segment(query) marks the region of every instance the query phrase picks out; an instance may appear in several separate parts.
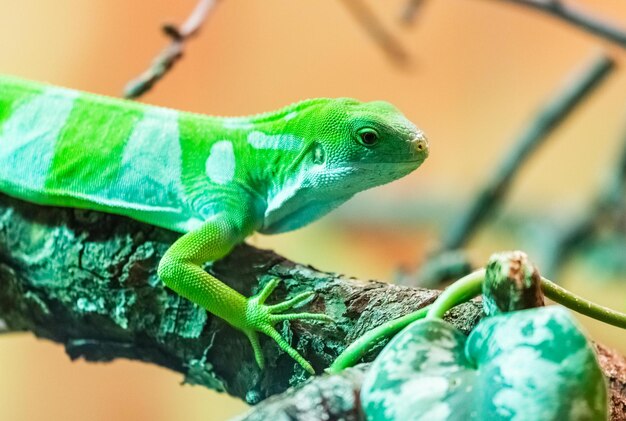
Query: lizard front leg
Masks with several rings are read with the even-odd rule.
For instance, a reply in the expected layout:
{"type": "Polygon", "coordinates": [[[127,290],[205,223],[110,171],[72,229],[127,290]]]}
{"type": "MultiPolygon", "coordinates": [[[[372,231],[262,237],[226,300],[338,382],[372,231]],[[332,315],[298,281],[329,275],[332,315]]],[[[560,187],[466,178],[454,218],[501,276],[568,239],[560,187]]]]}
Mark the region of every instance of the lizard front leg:
{"type": "Polygon", "coordinates": [[[304,313],[278,314],[283,311],[289,309],[311,296],[313,292],[302,293],[282,303],[274,305],[264,305],[265,301],[278,284],[278,280],[270,281],[258,295],[247,298],[201,268],[204,263],[222,258],[238,243],[243,240],[246,234],[237,223],[225,216],[218,216],[206,222],[199,228],[180,237],[167,251],[159,263],[158,274],[165,284],[180,295],[201,306],[243,332],[248,338],[253,348],[256,361],[260,367],[264,368],[264,360],[258,337],[258,332],[263,333],[275,340],[278,345],[310,373],[315,374],[312,366],[293,348],[285,340],[273,326],[278,322],[283,320],[302,319],[330,321],[329,317],[323,314],[304,313]]]}

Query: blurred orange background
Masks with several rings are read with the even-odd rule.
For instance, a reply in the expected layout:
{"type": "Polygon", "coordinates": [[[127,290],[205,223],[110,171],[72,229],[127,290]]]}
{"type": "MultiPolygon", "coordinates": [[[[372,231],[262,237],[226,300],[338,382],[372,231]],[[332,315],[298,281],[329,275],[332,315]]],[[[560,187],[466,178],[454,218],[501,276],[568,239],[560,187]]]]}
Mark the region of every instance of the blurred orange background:
{"type": "MultiPolygon", "coordinates": [[[[486,177],[537,108],[598,48],[604,48],[623,66],[626,56],[623,50],[547,16],[500,1],[475,0],[426,2],[413,27],[402,26],[397,20],[404,1],[367,2],[406,49],[410,62],[404,67],[394,65],[371,40],[341,2],[265,0],[261,2],[222,0],[199,35],[189,43],[183,61],[141,101],[184,110],[219,115],[241,115],[271,110],[304,98],[349,96],[364,100],[385,99],[395,104],[430,136],[431,156],[417,172],[397,182],[362,194],[350,211],[367,213],[367,201],[383,201],[402,210],[404,198],[448,198],[452,207],[463,203],[486,177]]],[[[166,42],[159,29],[162,22],[182,23],[195,5],[195,1],[101,0],[0,0],[0,72],[117,97],[128,80],[143,70],[166,42]]],[[[27,333],[0,337],[0,418],[4,420],[139,420],[224,420],[247,409],[241,401],[197,387],[180,386],[181,376],[161,368],[124,360],[104,365],[70,362],[59,345],[37,340],[27,333]]],[[[617,69],[551,137],[538,154],[525,166],[501,212],[549,210],[568,216],[580,214],[604,181],[609,167],[620,148],[626,123],[626,72],[617,69]]],[[[379,227],[345,223],[346,218],[329,217],[299,231],[274,237],[254,236],[250,241],[255,245],[272,248],[297,261],[367,279],[391,279],[398,265],[414,266],[437,241],[438,231],[416,220],[414,224],[379,227]]],[[[624,286],[585,283],[588,274],[573,262],[563,271],[566,286],[594,300],[624,311],[624,286]]],[[[480,234],[468,247],[475,261],[484,262],[492,251],[515,246],[509,239],[480,234]]],[[[626,3],[620,0],[578,1],[626,28],[626,3]]],[[[595,339],[626,352],[625,333],[585,319],[584,323],[595,339]]]]}

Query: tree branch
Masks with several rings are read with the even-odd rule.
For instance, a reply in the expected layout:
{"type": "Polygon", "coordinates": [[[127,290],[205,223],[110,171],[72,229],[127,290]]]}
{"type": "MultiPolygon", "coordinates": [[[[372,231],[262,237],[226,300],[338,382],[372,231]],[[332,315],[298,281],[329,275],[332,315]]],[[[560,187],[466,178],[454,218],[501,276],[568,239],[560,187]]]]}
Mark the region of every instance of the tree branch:
{"type": "Polygon", "coordinates": [[[417,16],[423,7],[425,2],[424,0],[407,0],[404,6],[401,11],[401,17],[400,15],[401,22],[408,25],[413,24],[417,16]]]}
{"type": "Polygon", "coordinates": [[[458,271],[471,268],[464,255],[458,252],[473,236],[488,217],[504,199],[521,167],[548,138],[551,133],[562,123],[579,104],[593,92],[614,68],[614,61],[603,53],[593,56],[573,78],[568,78],[567,82],[543,108],[539,110],[507,152],[494,172],[444,234],[440,250],[434,253],[416,276],[418,285],[433,287],[448,279],[451,272],[456,277],[464,275],[458,271]]]}
{"type": "Polygon", "coordinates": [[[384,26],[373,11],[367,5],[363,0],[341,0],[356,21],[360,24],[370,37],[395,64],[406,64],[408,60],[408,55],[404,48],[400,43],[384,26]]]}
{"type": "Polygon", "coordinates": [[[544,252],[544,261],[542,265],[546,274],[555,273],[563,263],[582,243],[590,238],[599,231],[601,226],[611,222],[617,232],[620,224],[626,223],[626,201],[623,196],[626,191],[626,130],[623,136],[624,140],[620,155],[604,188],[593,201],[585,215],[570,224],[560,232],[554,234],[544,252]]]}
{"type": "Polygon", "coordinates": [[[156,57],[149,68],[136,78],[130,81],[126,86],[124,90],[124,97],[134,99],[141,96],[152,88],[174,65],[183,55],[185,44],[188,39],[196,35],[217,3],[217,0],[199,0],[194,10],[185,22],[178,28],[171,24],[164,25],[162,29],[165,34],[173,41],[161,51],[156,57]]]}
{"type": "Polygon", "coordinates": [[[566,4],[560,0],[504,0],[504,1],[544,12],[572,25],[612,42],[626,49],[626,31],[614,24],[607,21],[606,19],[594,16],[578,7],[566,4]]]}
{"type": "MultiPolygon", "coordinates": [[[[177,234],[118,216],[89,211],[37,206],[0,195],[0,319],[8,331],[30,331],[41,337],[63,344],[71,359],[82,357],[90,361],[109,361],[116,358],[128,358],[160,365],[182,373],[186,382],[225,391],[252,404],[304,382],[307,374],[268,338],[261,338],[267,366],[262,372],[256,365],[251,348],[241,333],[164,287],[156,275],[156,267],[161,255],[176,238],[177,234]]],[[[285,281],[270,300],[280,300],[306,290],[316,290],[315,298],[305,305],[305,311],[324,312],[337,320],[335,325],[298,321],[278,327],[282,334],[320,371],[329,365],[346,346],[371,328],[431,303],[439,295],[437,291],[354,280],[295,263],[273,253],[243,245],[208,269],[243,294],[250,295],[271,278],[278,277],[285,281]]],[[[357,371],[313,379],[258,408],[263,412],[272,405],[277,411],[296,404],[302,416],[320,413],[355,413],[360,379],[357,371]],[[318,400],[303,400],[305,395],[310,399],[320,397],[325,404],[319,409],[318,400]]],[[[451,310],[448,320],[468,333],[481,315],[479,303],[468,303],[451,310]]],[[[603,363],[617,390],[626,389],[622,359],[614,354],[603,363]]],[[[370,361],[385,344],[380,344],[364,360],[370,361]]],[[[626,397],[621,396],[613,403],[626,408],[626,397]]]]}
{"type": "Polygon", "coordinates": [[[348,369],[339,374],[317,377],[304,383],[281,394],[271,397],[253,408],[247,413],[234,419],[233,421],[259,421],[287,419],[291,421],[320,420],[364,421],[364,417],[360,408],[359,395],[364,376],[370,364],[361,364],[353,368],[348,369]]]}
{"type": "MultiPolygon", "coordinates": [[[[36,206],[0,195],[0,318],[10,331],[29,330],[38,336],[64,344],[70,357],[96,361],[107,361],[120,357],[154,363],[182,373],[186,382],[226,391],[253,404],[304,380],[307,376],[303,369],[266,337],[261,338],[267,366],[262,372],[256,365],[250,344],[244,335],[210,314],[166,288],[155,274],[158,260],[179,235],[122,217],[88,211],[36,206]]],[[[252,295],[271,279],[277,277],[284,281],[267,302],[275,302],[308,290],[316,291],[316,295],[301,311],[324,312],[336,320],[335,324],[300,321],[286,322],[276,327],[312,364],[318,372],[326,368],[347,345],[375,325],[415,310],[433,301],[438,292],[349,279],[291,262],[273,253],[242,245],[208,269],[218,277],[246,296],[252,295]]],[[[479,314],[478,307],[470,305],[455,320],[468,331],[479,314]]]]}
{"type": "Polygon", "coordinates": [[[535,116],[500,162],[499,166],[468,207],[452,226],[443,241],[443,248],[448,250],[460,248],[468,241],[471,236],[508,191],[512,183],[514,176],[531,155],[570,114],[606,77],[614,67],[614,61],[604,54],[595,54],[573,80],[569,78],[567,83],[535,116]]]}

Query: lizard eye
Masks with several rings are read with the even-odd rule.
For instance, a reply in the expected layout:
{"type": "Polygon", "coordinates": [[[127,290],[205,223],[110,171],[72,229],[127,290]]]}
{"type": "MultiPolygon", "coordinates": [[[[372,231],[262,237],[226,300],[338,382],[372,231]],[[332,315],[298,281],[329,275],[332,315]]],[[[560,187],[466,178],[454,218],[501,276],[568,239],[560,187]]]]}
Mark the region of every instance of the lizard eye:
{"type": "Polygon", "coordinates": [[[378,133],[374,130],[370,128],[366,128],[358,131],[357,135],[359,143],[367,147],[371,147],[377,143],[379,139],[378,133]]]}

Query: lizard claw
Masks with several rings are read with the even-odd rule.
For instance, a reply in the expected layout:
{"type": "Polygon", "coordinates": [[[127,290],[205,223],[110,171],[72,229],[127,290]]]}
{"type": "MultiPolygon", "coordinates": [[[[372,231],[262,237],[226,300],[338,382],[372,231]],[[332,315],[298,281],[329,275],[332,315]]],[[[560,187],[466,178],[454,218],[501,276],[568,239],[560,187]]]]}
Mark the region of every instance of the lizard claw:
{"type": "Polygon", "coordinates": [[[246,310],[246,328],[244,331],[249,339],[253,349],[257,363],[262,369],[264,366],[264,360],[258,338],[257,332],[263,333],[275,340],[280,348],[300,364],[308,373],[315,374],[313,367],[287,342],[273,326],[277,322],[296,319],[311,320],[326,322],[331,322],[334,320],[325,314],[315,313],[299,313],[275,314],[290,309],[313,296],[314,292],[310,291],[298,294],[290,299],[281,303],[273,305],[265,305],[264,302],[268,298],[278,285],[280,281],[279,279],[273,279],[263,288],[259,294],[248,299],[246,310]]]}

